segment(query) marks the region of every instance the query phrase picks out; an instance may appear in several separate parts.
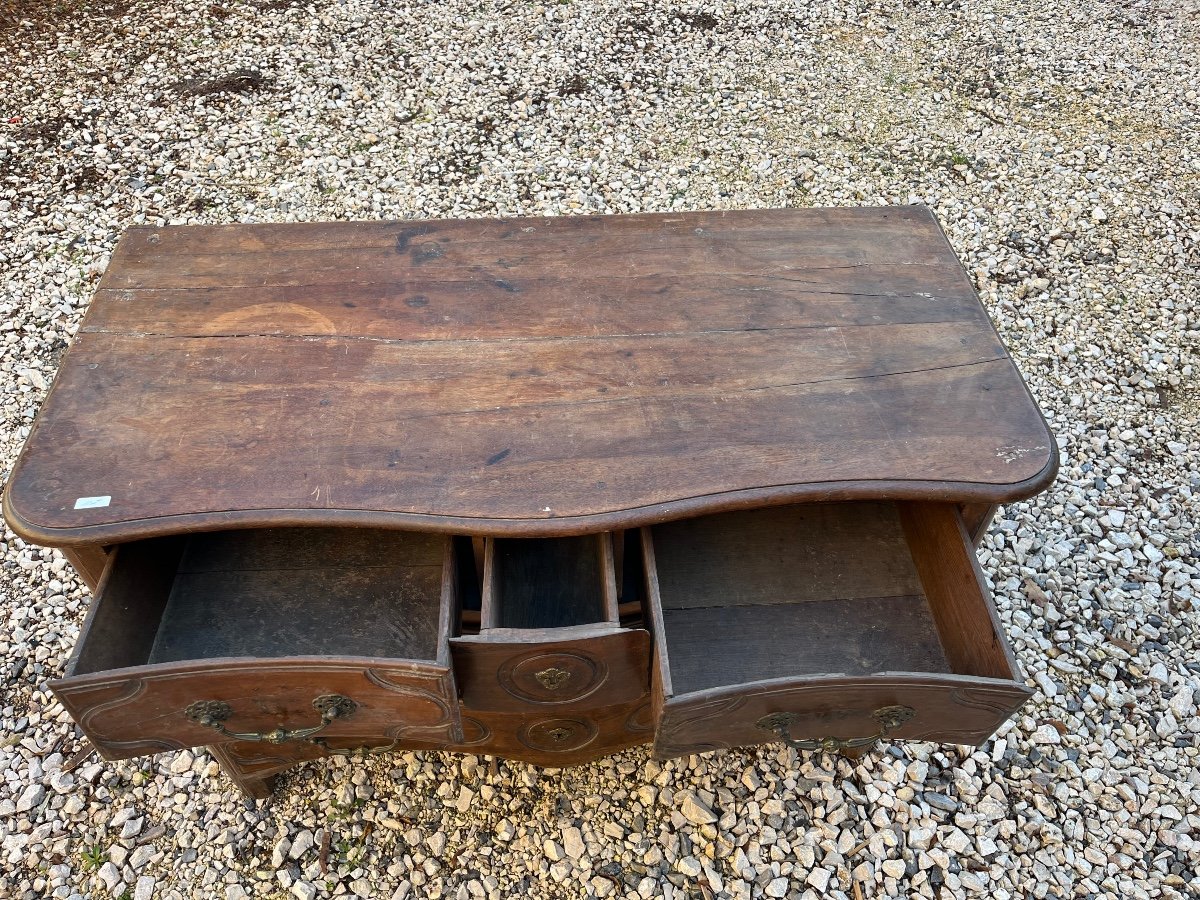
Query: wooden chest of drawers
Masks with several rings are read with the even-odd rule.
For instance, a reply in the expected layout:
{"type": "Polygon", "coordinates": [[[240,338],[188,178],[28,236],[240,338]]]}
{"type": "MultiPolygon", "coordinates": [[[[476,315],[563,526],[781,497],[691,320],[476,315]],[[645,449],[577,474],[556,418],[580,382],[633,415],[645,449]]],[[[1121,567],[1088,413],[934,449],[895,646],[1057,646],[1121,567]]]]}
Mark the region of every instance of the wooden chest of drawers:
{"type": "Polygon", "coordinates": [[[540,219],[131,229],[122,240],[6,489],[4,515],[25,540],[61,547],[95,591],[95,601],[56,695],[107,759],[208,744],[243,790],[263,796],[274,774],[309,757],[400,748],[449,748],[564,766],[648,742],[660,758],[779,740],[805,750],[861,751],[883,738],[981,743],[1029,697],[972,549],[998,503],[1035,494],[1055,475],[1056,445],[932,216],[920,207],[540,219]]]}

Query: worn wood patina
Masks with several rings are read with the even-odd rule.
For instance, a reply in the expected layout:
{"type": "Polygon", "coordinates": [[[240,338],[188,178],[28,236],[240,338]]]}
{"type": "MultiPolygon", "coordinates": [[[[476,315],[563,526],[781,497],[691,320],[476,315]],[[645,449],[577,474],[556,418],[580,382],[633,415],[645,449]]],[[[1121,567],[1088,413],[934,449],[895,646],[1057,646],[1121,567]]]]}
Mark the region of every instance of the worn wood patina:
{"type": "Polygon", "coordinates": [[[77,649],[54,692],[108,759],[208,743],[240,786],[258,796],[294,762],[335,753],[430,747],[499,754],[547,765],[574,764],[644,742],[662,757],[772,740],[855,753],[882,737],[981,742],[1028,697],[971,548],[998,505],[1047,487],[1057,467],[1056,444],[932,214],[921,206],[527,219],[131,228],[121,240],[4,491],[4,516],[23,539],[62,548],[97,595],[77,649]]]}

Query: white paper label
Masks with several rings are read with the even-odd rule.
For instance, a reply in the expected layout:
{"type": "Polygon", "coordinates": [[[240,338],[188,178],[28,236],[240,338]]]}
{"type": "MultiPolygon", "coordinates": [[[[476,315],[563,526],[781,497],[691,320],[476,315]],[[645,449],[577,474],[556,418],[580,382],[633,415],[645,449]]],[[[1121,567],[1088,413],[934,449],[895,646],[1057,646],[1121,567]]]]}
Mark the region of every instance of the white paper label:
{"type": "Polygon", "coordinates": [[[100,508],[109,506],[112,498],[108,495],[102,496],[81,497],[76,500],[74,506],[76,510],[83,509],[100,508]]]}

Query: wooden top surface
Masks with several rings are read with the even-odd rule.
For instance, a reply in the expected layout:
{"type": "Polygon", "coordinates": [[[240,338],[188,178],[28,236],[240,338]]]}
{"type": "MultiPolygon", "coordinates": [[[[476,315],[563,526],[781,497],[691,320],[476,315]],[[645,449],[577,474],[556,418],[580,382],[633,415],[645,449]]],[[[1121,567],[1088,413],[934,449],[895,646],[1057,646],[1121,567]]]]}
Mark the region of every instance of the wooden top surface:
{"type": "Polygon", "coordinates": [[[7,487],[4,509],[14,530],[31,541],[60,545],[119,541],[166,532],[276,524],[345,524],[518,535],[581,533],[724,509],[803,500],[896,497],[995,502],[1029,496],[1050,483],[1056,467],[1056,445],[937,223],[923,206],[517,219],[133,228],[123,236],[7,487]]]}

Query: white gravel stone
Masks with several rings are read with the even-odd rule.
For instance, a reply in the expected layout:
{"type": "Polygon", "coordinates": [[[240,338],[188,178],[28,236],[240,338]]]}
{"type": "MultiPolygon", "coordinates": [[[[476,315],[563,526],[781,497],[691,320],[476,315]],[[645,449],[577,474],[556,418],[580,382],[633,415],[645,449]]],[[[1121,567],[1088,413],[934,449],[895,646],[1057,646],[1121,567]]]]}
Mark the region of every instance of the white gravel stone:
{"type": "Polygon", "coordinates": [[[1178,719],[1186,719],[1194,715],[1197,709],[1195,699],[1197,690],[1189,684],[1181,687],[1173,694],[1168,704],[1170,709],[1178,719]]]}
{"type": "Polygon", "coordinates": [[[680,809],[684,817],[694,825],[703,825],[717,822],[717,817],[711,808],[703,802],[693,793],[688,792],[683,800],[680,809]]]}
{"type": "Polygon", "coordinates": [[[698,877],[703,871],[700,861],[692,856],[688,856],[679,859],[676,863],[676,869],[688,877],[698,877]]]}
{"type": "Polygon", "coordinates": [[[1043,724],[1038,727],[1031,737],[1032,743],[1040,745],[1057,744],[1061,743],[1061,734],[1052,724],[1043,724]]]}
{"type": "Polygon", "coordinates": [[[569,826],[563,830],[563,846],[567,855],[577,860],[582,859],[587,853],[587,849],[581,832],[579,828],[574,826],[569,826]]]}
{"type": "Polygon", "coordinates": [[[932,828],[913,828],[908,832],[907,839],[909,846],[917,849],[926,850],[930,848],[937,833],[936,829],[932,828]]]}
{"type": "Polygon", "coordinates": [[[140,816],[128,819],[123,824],[120,836],[122,840],[130,840],[141,833],[144,823],[144,817],[140,816]]]}
{"type": "Polygon", "coordinates": [[[179,775],[190,771],[194,762],[194,756],[189,750],[183,750],[176,754],[169,765],[169,771],[174,774],[179,775]]]}
{"type": "Polygon", "coordinates": [[[817,868],[809,872],[806,879],[806,883],[820,893],[824,893],[828,886],[832,874],[824,868],[817,868]]]}
{"type": "Polygon", "coordinates": [[[15,808],[15,812],[27,812],[40,805],[46,797],[46,791],[43,785],[38,784],[34,784],[26,787],[22,792],[16,803],[15,808]]]}
{"type": "Polygon", "coordinates": [[[787,878],[780,877],[771,880],[763,890],[767,897],[780,898],[787,896],[789,884],[787,878]]]}
{"type": "Polygon", "coordinates": [[[117,892],[118,886],[122,884],[122,879],[120,870],[110,861],[103,864],[99,870],[98,875],[111,895],[117,892]]]}
{"type": "Polygon", "coordinates": [[[288,857],[293,860],[298,860],[313,848],[315,840],[312,830],[308,829],[301,829],[292,840],[288,853],[288,857]]]}
{"type": "Polygon", "coordinates": [[[889,877],[896,879],[904,877],[906,870],[906,864],[901,860],[889,859],[883,861],[881,865],[882,871],[889,877]]]}
{"type": "Polygon", "coordinates": [[[271,862],[272,868],[277,870],[281,868],[289,857],[289,852],[292,845],[290,840],[285,836],[277,841],[272,851],[271,862]]]}

